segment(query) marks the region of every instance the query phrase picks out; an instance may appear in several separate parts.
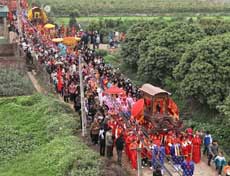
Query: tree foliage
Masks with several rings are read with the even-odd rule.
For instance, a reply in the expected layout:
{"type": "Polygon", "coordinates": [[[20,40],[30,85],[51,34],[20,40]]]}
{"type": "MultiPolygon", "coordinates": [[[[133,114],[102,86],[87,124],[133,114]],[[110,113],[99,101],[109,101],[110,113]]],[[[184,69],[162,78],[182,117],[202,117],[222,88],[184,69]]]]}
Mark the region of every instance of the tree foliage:
{"type": "Polygon", "coordinates": [[[180,63],[177,66],[174,72],[174,74],[178,81],[180,81],[180,86],[181,94],[187,97],[192,97],[197,100],[202,104],[208,104],[212,108],[216,108],[216,106],[222,104],[225,98],[229,95],[230,75],[230,61],[229,57],[230,53],[230,37],[227,35],[221,35],[223,36],[210,37],[198,42],[194,43],[185,53],[182,58],[180,63]]]}
{"type": "Polygon", "coordinates": [[[176,62],[175,54],[171,51],[165,47],[156,47],[154,48],[150,48],[150,50],[148,53],[147,57],[142,57],[139,61],[138,73],[139,77],[145,81],[152,83],[152,84],[160,86],[164,81],[167,77],[171,77],[173,68],[176,62]]]}
{"type": "Polygon", "coordinates": [[[223,104],[223,105],[218,106],[218,109],[221,111],[219,112],[223,112],[221,113],[224,114],[229,120],[230,118],[230,94],[225,100],[223,104]]]}
{"type": "Polygon", "coordinates": [[[122,44],[121,53],[121,54],[124,59],[125,63],[131,66],[132,66],[133,69],[137,69],[138,65],[137,66],[139,58],[140,60],[140,55],[139,48],[140,44],[145,41],[152,31],[157,31],[162,29],[166,27],[167,25],[166,23],[162,21],[154,22],[149,22],[148,21],[144,22],[138,23],[134,25],[128,30],[125,42],[122,44]]]}
{"type": "Polygon", "coordinates": [[[170,24],[166,27],[161,30],[153,31],[147,38],[147,40],[143,41],[139,46],[138,54],[135,54],[135,56],[140,56],[138,71],[138,74],[140,78],[159,86],[165,86],[166,82],[166,78],[167,79],[173,80],[172,73],[173,69],[179,62],[182,55],[190,44],[191,44],[198,40],[202,39],[205,35],[202,29],[196,24],[192,24],[184,22],[178,22],[170,24]]]}

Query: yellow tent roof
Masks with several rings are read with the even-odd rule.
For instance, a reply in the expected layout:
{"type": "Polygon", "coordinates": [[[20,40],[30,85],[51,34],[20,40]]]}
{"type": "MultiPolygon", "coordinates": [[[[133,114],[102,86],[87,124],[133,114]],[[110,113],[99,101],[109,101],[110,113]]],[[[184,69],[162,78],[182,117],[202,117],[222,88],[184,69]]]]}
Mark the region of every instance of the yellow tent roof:
{"type": "Polygon", "coordinates": [[[55,25],[51,24],[50,25],[49,23],[45,25],[44,28],[49,29],[55,28],[55,25]]]}

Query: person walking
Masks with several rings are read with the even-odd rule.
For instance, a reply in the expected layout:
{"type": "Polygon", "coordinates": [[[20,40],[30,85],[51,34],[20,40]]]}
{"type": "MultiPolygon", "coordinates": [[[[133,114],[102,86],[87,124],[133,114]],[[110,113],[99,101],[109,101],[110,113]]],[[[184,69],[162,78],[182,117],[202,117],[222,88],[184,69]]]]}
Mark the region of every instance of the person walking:
{"type": "Polygon", "coordinates": [[[204,146],[203,154],[204,156],[207,152],[207,157],[208,155],[208,148],[211,143],[212,143],[212,137],[209,131],[207,131],[204,137],[204,142],[203,140],[204,146]]]}
{"type": "Polygon", "coordinates": [[[212,158],[214,160],[218,154],[218,145],[217,141],[213,141],[212,144],[209,145],[208,150],[208,164],[210,167],[211,163],[212,158]]]}
{"type": "Polygon", "coordinates": [[[120,166],[123,164],[121,164],[122,158],[122,153],[124,146],[124,141],[123,134],[121,134],[117,139],[115,145],[116,143],[117,157],[117,161],[120,166]]]}
{"type": "Polygon", "coordinates": [[[214,160],[216,166],[216,170],[218,171],[219,176],[221,176],[223,168],[226,164],[226,161],[224,155],[223,157],[223,152],[222,151],[220,152],[219,153],[214,160]]]}
{"type": "Polygon", "coordinates": [[[106,142],[105,140],[106,144],[106,154],[108,158],[108,160],[109,158],[110,160],[113,155],[113,140],[112,133],[112,129],[109,127],[108,131],[106,133],[106,142]]]}
{"type": "Polygon", "coordinates": [[[91,135],[92,143],[95,144],[93,145],[98,144],[98,139],[100,127],[99,123],[97,119],[95,119],[91,126],[90,132],[91,130],[91,135]]]}

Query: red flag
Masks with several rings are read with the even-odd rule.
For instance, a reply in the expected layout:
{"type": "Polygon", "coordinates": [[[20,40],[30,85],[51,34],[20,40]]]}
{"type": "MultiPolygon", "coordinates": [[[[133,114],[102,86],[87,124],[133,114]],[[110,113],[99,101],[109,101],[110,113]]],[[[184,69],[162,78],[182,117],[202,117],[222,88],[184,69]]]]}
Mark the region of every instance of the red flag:
{"type": "Polygon", "coordinates": [[[168,110],[171,115],[177,119],[179,119],[179,110],[175,102],[170,98],[168,100],[168,110]]]}

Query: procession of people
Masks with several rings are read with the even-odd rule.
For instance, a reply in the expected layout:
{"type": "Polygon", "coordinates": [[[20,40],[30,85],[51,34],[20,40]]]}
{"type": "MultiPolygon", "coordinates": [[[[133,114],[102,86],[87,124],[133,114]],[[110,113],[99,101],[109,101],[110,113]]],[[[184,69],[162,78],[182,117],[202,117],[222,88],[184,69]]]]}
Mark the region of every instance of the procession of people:
{"type": "MultiPolygon", "coordinates": [[[[217,141],[213,139],[208,131],[204,136],[202,131],[195,131],[191,128],[180,130],[173,129],[162,131],[157,131],[149,133],[143,130],[143,128],[148,131],[154,130],[154,126],[144,121],[141,125],[136,118],[132,116],[131,110],[135,104],[141,97],[139,89],[130,80],[120,73],[120,71],[105,63],[104,58],[96,53],[95,48],[100,44],[96,44],[91,50],[85,37],[90,32],[84,32],[81,28],[78,32],[77,29],[67,33],[64,26],[56,26],[50,34],[50,29],[44,29],[42,25],[35,26],[23,16],[22,25],[22,31],[19,44],[28,58],[43,66],[50,78],[50,82],[53,86],[56,93],[63,97],[64,101],[68,103],[73,103],[75,109],[81,118],[81,108],[83,108],[87,115],[87,123],[89,127],[92,144],[100,146],[100,155],[112,159],[114,154],[114,150],[116,149],[118,165],[122,166],[123,150],[131,164],[131,168],[135,170],[138,169],[137,153],[140,149],[142,167],[148,167],[153,170],[153,174],[163,175],[166,171],[164,165],[166,161],[171,162],[176,172],[182,172],[184,176],[193,176],[196,164],[200,163],[202,154],[201,149],[204,143],[204,147],[203,156],[207,155],[209,166],[213,160],[219,175],[224,171],[226,176],[229,176],[229,164],[225,167],[226,163],[223,152],[218,149],[217,141]],[[81,107],[79,66],[79,59],[82,59],[82,71],[84,87],[85,107],[81,107]],[[59,37],[69,37],[80,38],[81,40],[68,45],[52,41],[52,38],[57,38],[59,37]]],[[[97,32],[94,37],[99,37],[97,32]]]]}

